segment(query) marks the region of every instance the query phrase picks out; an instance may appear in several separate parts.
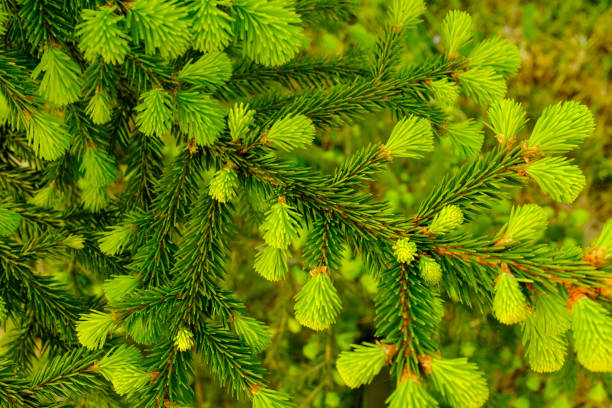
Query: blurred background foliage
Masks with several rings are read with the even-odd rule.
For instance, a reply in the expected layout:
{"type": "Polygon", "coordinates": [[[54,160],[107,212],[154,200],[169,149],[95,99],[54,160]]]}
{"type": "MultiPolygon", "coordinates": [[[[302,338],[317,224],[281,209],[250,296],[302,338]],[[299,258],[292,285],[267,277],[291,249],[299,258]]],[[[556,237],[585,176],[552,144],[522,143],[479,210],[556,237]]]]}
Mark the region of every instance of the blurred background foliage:
{"type": "MultiPolygon", "coordinates": [[[[417,63],[437,51],[439,25],[449,9],[466,9],[473,17],[476,39],[498,34],[518,45],[522,55],[522,66],[518,74],[510,79],[508,96],[521,102],[527,110],[531,126],[545,107],[561,100],[578,100],[589,106],[595,114],[597,126],[594,134],[574,156],[587,177],[587,188],[573,205],[555,204],[532,185],[518,192],[512,201],[503,201],[466,227],[482,234],[495,232],[506,220],[513,203],[535,202],[545,207],[550,217],[546,239],[559,245],[587,245],[606,219],[612,216],[612,42],[612,1],[563,0],[551,1],[483,0],[457,1],[429,1],[425,22],[408,35],[403,64],[417,63]]],[[[247,227],[246,221],[238,232],[230,264],[228,285],[238,292],[256,318],[268,322],[275,332],[273,342],[264,353],[265,366],[271,371],[273,383],[296,397],[299,407],[327,407],[382,408],[392,385],[388,376],[382,373],[370,386],[356,390],[346,388],[335,371],[335,361],[339,353],[353,343],[373,340],[373,299],[376,292],[376,279],[364,268],[359,255],[347,250],[340,270],[331,272],[343,300],[343,311],[338,323],[330,330],[318,334],[300,326],[293,318],[293,296],[306,279],[298,244],[291,260],[292,272],[290,278],[276,284],[263,280],[252,269],[255,248],[262,243],[258,232],[247,227]]],[[[559,373],[544,375],[531,372],[524,361],[519,326],[505,327],[485,313],[448,302],[440,334],[443,345],[442,354],[449,357],[466,356],[478,363],[489,376],[491,395],[488,407],[535,408],[612,407],[612,376],[588,373],[576,364],[569,349],[565,367],[559,373]]],[[[392,203],[397,211],[410,215],[415,212],[421,200],[442,177],[465,159],[455,154],[448,140],[442,137],[435,152],[420,161],[396,161],[369,189],[392,203]]],[[[356,10],[356,17],[350,26],[327,24],[310,33],[309,52],[327,54],[354,52],[358,61],[371,50],[381,29],[387,0],[362,0],[356,10]]],[[[368,143],[379,143],[387,138],[394,122],[390,115],[375,115],[349,128],[320,135],[318,147],[300,152],[296,161],[330,172],[347,156],[368,143]]],[[[243,405],[228,399],[202,368],[196,386],[201,407],[235,407],[243,405]]],[[[484,109],[462,97],[448,112],[456,121],[469,117],[486,120],[484,109]]],[[[251,208],[238,208],[240,219],[256,217],[251,208]]],[[[496,143],[491,133],[487,133],[483,151],[496,143]]]]}

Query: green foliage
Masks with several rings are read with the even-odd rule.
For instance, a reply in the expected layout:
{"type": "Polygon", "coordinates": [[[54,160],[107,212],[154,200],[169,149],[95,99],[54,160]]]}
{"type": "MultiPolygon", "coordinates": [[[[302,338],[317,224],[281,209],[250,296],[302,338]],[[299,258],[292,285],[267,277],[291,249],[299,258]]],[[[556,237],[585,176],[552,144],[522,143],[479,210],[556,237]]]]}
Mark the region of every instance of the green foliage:
{"type": "Polygon", "coordinates": [[[111,305],[116,306],[127,296],[139,287],[139,282],[136,277],[129,275],[119,275],[111,277],[104,282],[104,294],[111,305]]]}
{"type": "Polygon", "coordinates": [[[0,206],[0,236],[8,236],[14,233],[18,228],[21,221],[21,215],[17,212],[11,210],[3,206],[0,206]]]}
{"type": "Polygon", "coordinates": [[[270,344],[272,336],[271,330],[263,323],[249,316],[241,315],[234,316],[233,323],[234,329],[239,338],[247,345],[252,348],[255,353],[258,353],[262,351],[270,344]]]}
{"type": "Polygon", "coordinates": [[[81,344],[90,349],[97,349],[102,347],[105,343],[108,333],[115,323],[111,314],[97,311],[92,311],[91,313],[82,315],[76,327],[78,337],[81,344]]]}
{"type": "Polygon", "coordinates": [[[100,55],[106,63],[115,64],[121,64],[129,51],[128,36],[122,29],[119,23],[123,23],[125,19],[123,15],[114,13],[118,10],[116,6],[104,7],[97,10],[83,10],[82,15],[83,22],[78,25],[76,34],[80,37],[79,46],[85,58],[93,62],[100,55]]]}
{"type": "Polygon", "coordinates": [[[446,234],[462,224],[464,220],[464,216],[462,210],[458,206],[450,204],[443,207],[436,215],[429,226],[428,231],[433,234],[446,234]]]}
{"type": "Polygon", "coordinates": [[[84,179],[87,184],[94,187],[102,187],[111,184],[116,179],[118,171],[114,158],[103,150],[89,147],[85,149],[80,169],[83,173],[84,179]]]}
{"type": "Polygon", "coordinates": [[[426,119],[417,117],[411,115],[400,120],[395,126],[385,146],[385,150],[393,157],[412,158],[422,158],[425,153],[433,150],[433,136],[430,123],[426,119]]]}
{"type": "Polygon", "coordinates": [[[565,333],[570,327],[570,314],[567,307],[567,301],[559,294],[541,294],[536,297],[533,310],[530,317],[533,321],[534,326],[541,332],[546,335],[555,336],[565,333]]]}
{"type": "Polygon", "coordinates": [[[542,373],[554,372],[560,370],[564,363],[567,350],[567,342],[563,333],[552,335],[545,332],[542,328],[542,320],[537,317],[537,313],[530,313],[523,326],[523,344],[527,346],[525,355],[532,370],[542,373]]]}
{"type": "Polygon", "coordinates": [[[98,125],[106,123],[111,119],[112,109],[110,96],[107,92],[103,91],[97,91],[87,104],[86,111],[88,115],[89,115],[93,123],[98,125]]]}
{"type": "Polygon", "coordinates": [[[400,382],[396,388],[391,394],[386,401],[388,408],[434,408],[438,407],[438,403],[436,401],[424,388],[416,379],[408,377],[400,382]]]}
{"type": "Polygon", "coordinates": [[[294,404],[290,402],[288,395],[268,388],[260,389],[253,392],[253,401],[252,408],[289,408],[295,406],[294,404]]]}
{"type": "Polygon", "coordinates": [[[190,23],[187,17],[187,10],[175,1],[153,0],[137,0],[131,3],[126,18],[126,27],[130,30],[133,40],[138,43],[142,43],[147,54],[156,54],[158,51],[161,57],[167,59],[174,58],[184,53],[188,48],[191,40],[189,27],[190,23]]]}
{"type": "Polygon", "coordinates": [[[549,156],[536,161],[527,166],[526,171],[538,184],[543,191],[551,195],[551,197],[557,201],[568,203],[572,203],[577,197],[585,186],[585,178],[580,168],[571,161],[563,157],[551,157],[549,156]]]}
{"type": "Polygon", "coordinates": [[[142,133],[148,136],[155,136],[162,137],[167,134],[170,130],[172,122],[172,109],[170,95],[162,88],[154,88],[140,95],[140,103],[135,108],[138,113],[136,117],[136,123],[142,133]]]}
{"type": "Polygon", "coordinates": [[[107,379],[112,383],[115,390],[119,395],[123,395],[135,392],[144,387],[150,380],[150,375],[145,371],[141,355],[139,350],[133,346],[124,345],[111,349],[97,364],[97,370],[107,379]]]}
{"type": "Polygon", "coordinates": [[[66,54],[56,47],[50,46],[45,49],[40,62],[36,68],[32,71],[32,77],[36,78],[43,74],[40,82],[39,93],[43,98],[55,106],[63,106],[74,102],[79,99],[81,91],[81,72],[79,66],[66,54]]]}
{"type": "Polygon", "coordinates": [[[381,370],[386,363],[390,356],[389,346],[381,344],[364,343],[360,345],[353,345],[351,351],[344,351],[339,356],[336,364],[338,372],[345,383],[352,388],[356,388],[362,385],[371,383],[374,378],[381,370]]]}
{"type": "Polygon", "coordinates": [[[194,48],[200,51],[207,52],[211,52],[220,50],[224,48],[231,42],[233,36],[232,24],[234,19],[219,7],[229,5],[229,2],[216,0],[197,0],[189,3],[189,15],[194,37],[194,48]]]}
{"type": "Polygon", "coordinates": [[[531,241],[537,241],[544,233],[548,224],[545,212],[543,208],[535,204],[527,204],[522,206],[514,206],[511,210],[508,221],[503,227],[500,232],[500,240],[504,243],[516,241],[528,242],[531,241]]]}
{"type": "Polygon", "coordinates": [[[305,35],[300,25],[301,19],[295,12],[291,3],[284,0],[272,0],[268,1],[258,0],[240,0],[235,3],[236,19],[239,28],[238,35],[244,42],[243,50],[244,54],[257,63],[275,66],[289,61],[300,50],[305,35]]]}
{"type": "Polygon", "coordinates": [[[267,246],[256,253],[255,257],[254,268],[259,275],[270,281],[278,281],[284,278],[288,270],[287,262],[286,259],[288,255],[288,251],[285,249],[276,248],[272,246],[267,246]]]}
{"type": "Polygon", "coordinates": [[[244,139],[253,123],[253,119],[256,112],[250,109],[245,103],[240,103],[233,106],[230,110],[228,116],[228,125],[232,139],[237,140],[244,139]]]}
{"type": "Polygon", "coordinates": [[[425,5],[423,0],[392,0],[388,13],[390,21],[389,22],[392,27],[397,30],[408,28],[417,24],[420,22],[420,17],[425,11],[425,5]]]}
{"type": "Polygon", "coordinates": [[[476,45],[469,54],[470,64],[471,67],[491,67],[499,74],[505,77],[516,74],[521,64],[521,55],[519,49],[509,41],[497,36],[488,38],[476,45]]]}
{"type": "Polygon", "coordinates": [[[317,271],[295,296],[295,316],[298,322],[302,325],[317,331],[327,329],[334,323],[341,309],[341,301],[336,290],[329,277],[325,272],[317,271]]]}
{"type": "Polygon", "coordinates": [[[528,141],[530,147],[532,147],[543,153],[552,154],[565,153],[574,149],[581,144],[586,137],[590,136],[594,128],[594,121],[592,115],[587,107],[572,101],[567,102],[561,102],[546,108],[537,121],[528,141]]]}
{"type": "Polygon", "coordinates": [[[213,177],[209,185],[209,195],[214,199],[222,203],[232,200],[236,195],[236,189],[238,186],[238,179],[234,170],[230,166],[216,172],[213,177]]]}
{"type": "Polygon", "coordinates": [[[135,226],[127,224],[122,224],[113,227],[109,230],[103,233],[102,237],[98,241],[100,249],[102,252],[108,255],[115,255],[122,252],[124,248],[128,245],[130,238],[133,234],[135,226]]]}
{"type": "Polygon", "coordinates": [[[451,58],[455,58],[461,48],[471,41],[472,37],[472,19],[470,15],[464,11],[452,10],[446,15],[442,23],[441,34],[441,41],[445,46],[447,55],[451,58]]]}
{"type": "Polygon", "coordinates": [[[177,121],[182,132],[186,134],[189,138],[193,138],[197,144],[206,146],[214,143],[221,133],[225,125],[223,120],[224,112],[223,106],[216,100],[205,94],[195,91],[182,91],[176,94],[177,112],[177,121]]]}
{"type": "Polygon", "coordinates": [[[267,142],[277,146],[282,150],[289,151],[298,148],[302,148],[312,143],[315,133],[315,129],[311,120],[303,115],[299,114],[297,115],[287,116],[275,122],[268,131],[264,137],[267,142]]]}
{"type": "Polygon", "coordinates": [[[475,364],[469,362],[464,358],[458,358],[454,359],[434,359],[431,365],[431,375],[435,388],[440,392],[450,405],[457,408],[480,407],[485,403],[489,395],[489,391],[486,380],[475,364]]]}
{"type": "Polygon", "coordinates": [[[265,242],[272,247],[283,250],[288,248],[292,241],[298,237],[298,224],[300,216],[281,196],[275,204],[273,204],[266,214],[265,220],[260,227],[264,234],[263,235],[265,242]]]}
{"type": "Polygon", "coordinates": [[[178,350],[178,351],[182,352],[190,350],[195,344],[193,337],[193,333],[189,329],[185,328],[181,328],[177,333],[174,338],[174,344],[178,350]]]}
{"type": "Polygon", "coordinates": [[[528,312],[526,299],[521,289],[519,283],[513,275],[503,271],[498,278],[494,288],[493,311],[496,318],[501,322],[505,324],[513,324],[523,322],[527,317],[528,312]]]}
{"type": "Polygon", "coordinates": [[[484,134],[482,130],[481,125],[472,119],[461,122],[457,122],[449,124],[446,130],[457,156],[463,158],[470,158],[475,156],[480,151],[484,141],[484,134]]]}
{"type": "Polygon", "coordinates": [[[71,141],[71,137],[61,121],[56,117],[41,113],[37,113],[30,118],[26,130],[26,134],[28,141],[32,146],[37,156],[45,160],[55,160],[62,156],[66,151],[70,145],[71,141]]]}
{"type": "MultiPolygon", "coordinates": [[[[536,371],[565,370],[552,386],[602,402],[602,396],[574,390],[572,384],[600,378],[581,373],[578,382],[573,354],[564,364],[570,325],[579,363],[595,371],[609,370],[609,277],[610,227],[586,251],[579,247],[595,223],[580,208],[521,206],[526,197],[515,194],[532,178],[555,198],[571,202],[586,180],[576,165],[558,154],[575,150],[594,126],[587,108],[573,101],[546,109],[529,137],[525,132],[525,109],[505,96],[507,78],[517,71],[525,46],[508,30],[508,40],[476,32],[483,18],[453,10],[439,25],[435,6],[419,0],[397,0],[360,7],[347,0],[188,0],[142,0],[111,3],[25,0],[0,4],[0,148],[0,319],[3,323],[0,357],[0,402],[22,408],[54,406],[155,407],[225,406],[277,408],[295,406],[342,408],[360,405],[401,407],[482,406],[489,393],[484,376],[465,359],[441,360],[440,355],[468,355],[491,375],[492,405],[520,405],[510,394],[536,398],[534,404],[548,405],[554,391],[539,392],[535,374],[524,375],[516,332],[505,326],[485,324],[488,309],[505,323],[522,321],[525,358],[536,371]],[[475,102],[488,107],[488,122],[494,138],[486,139],[475,102]],[[386,144],[382,136],[396,122],[386,144]],[[511,387],[499,378],[515,379],[511,387]],[[424,158],[417,162],[392,158],[424,158]]],[[[534,98],[519,98],[530,113],[534,98]]]]}
{"type": "Polygon", "coordinates": [[[510,99],[503,99],[494,103],[489,107],[488,116],[490,122],[489,126],[493,132],[495,132],[498,139],[502,143],[506,143],[512,140],[515,140],[517,136],[521,131],[527,122],[525,118],[526,114],[523,107],[518,103],[510,99]]]}
{"type": "Polygon", "coordinates": [[[458,75],[461,86],[466,94],[474,98],[476,102],[482,105],[489,105],[503,98],[506,93],[506,84],[502,76],[489,66],[477,66],[458,75]]]}
{"type": "Polygon", "coordinates": [[[609,313],[604,307],[583,295],[572,307],[572,332],[578,361],[589,370],[594,371],[601,371],[608,372],[612,371],[612,343],[609,341],[612,336],[612,318],[609,313]]]}
{"type": "Polygon", "coordinates": [[[188,83],[205,89],[220,86],[230,78],[232,70],[231,62],[228,56],[224,53],[210,53],[204,55],[197,60],[186,64],[178,73],[178,78],[188,83]]]}
{"type": "MultiPolygon", "coordinates": [[[[438,79],[440,80],[432,81],[429,85],[431,88],[435,101],[441,105],[445,107],[449,107],[453,105],[457,100],[460,94],[460,90],[456,83],[449,81],[445,79],[438,79]]],[[[458,127],[458,132],[463,128],[457,123],[452,123],[451,125],[458,127]]],[[[472,121],[466,121],[465,124],[472,121]]]]}

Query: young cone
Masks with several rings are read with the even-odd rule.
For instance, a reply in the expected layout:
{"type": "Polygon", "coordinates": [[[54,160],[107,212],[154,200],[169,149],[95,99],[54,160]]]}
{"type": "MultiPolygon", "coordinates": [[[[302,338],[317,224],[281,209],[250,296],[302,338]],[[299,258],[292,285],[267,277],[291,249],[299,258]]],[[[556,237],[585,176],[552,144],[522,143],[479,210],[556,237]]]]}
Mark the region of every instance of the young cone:
{"type": "Polygon", "coordinates": [[[315,128],[311,120],[307,117],[298,113],[297,115],[290,115],[276,121],[268,131],[265,137],[266,142],[277,146],[284,151],[288,151],[299,148],[303,148],[311,144],[314,138],[315,132],[315,128]]]}
{"type": "Polygon", "coordinates": [[[430,122],[426,119],[417,117],[413,115],[409,115],[397,123],[393,129],[384,149],[392,157],[415,158],[422,158],[425,153],[433,150],[433,134],[430,122]]]}
{"type": "Polygon", "coordinates": [[[462,224],[464,219],[461,209],[455,205],[446,205],[436,215],[432,221],[428,229],[434,235],[445,234],[451,231],[462,224]]]}
{"type": "Polygon", "coordinates": [[[336,290],[331,281],[324,270],[317,270],[312,272],[313,276],[295,296],[295,317],[299,323],[314,330],[323,330],[334,324],[341,309],[341,302],[336,290]]]}
{"type": "Polygon", "coordinates": [[[262,351],[270,344],[272,337],[272,330],[265,324],[251,317],[240,314],[234,316],[233,322],[236,333],[242,341],[252,349],[256,354],[262,351]]]}
{"type": "Polygon", "coordinates": [[[264,233],[264,239],[269,246],[280,249],[287,249],[293,240],[298,237],[298,224],[301,216],[281,197],[271,208],[267,213],[265,221],[261,224],[261,229],[264,233]]]}
{"type": "Polygon", "coordinates": [[[527,301],[520,287],[519,283],[513,275],[506,271],[502,271],[496,283],[494,288],[493,311],[496,318],[502,323],[510,325],[524,321],[527,317],[528,312],[527,307],[527,301]]]}
{"type": "Polygon", "coordinates": [[[195,344],[193,334],[189,329],[185,328],[181,328],[177,333],[174,338],[174,343],[177,349],[181,352],[187,351],[191,349],[195,344]]]}
{"type": "Polygon", "coordinates": [[[422,256],[419,261],[419,270],[422,278],[426,282],[431,286],[437,285],[440,281],[442,277],[442,271],[441,267],[433,258],[426,256],[422,256]]]}
{"type": "Polygon", "coordinates": [[[339,374],[348,387],[355,388],[365,384],[369,384],[380,371],[384,365],[388,363],[395,353],[395,346],[391,345],[381,344],[364,343],[360,345],[353,345],[352,351],[343,351],[339,356],[336,365],[339,374]]]}
{"type": "Polygon", "coordinates": [[[0,206],[0,236],[8,236],[12,234],[16,231],[19,226],[21,219],[21,215],[17,212],[11,210],[1,205],[0,206]]]}
{"type": "Polygon", "coordinates": [[[232,200],[236,195],[236,189],[238,185],[238,178],[235,171],[230,167],[225,167],[214,174],[209,186],[209,195],[215,200],[221,203],[225,203],[232,200]]]}
{"type": "Polygon", "coordinates": [[[612,318],[607,310],[601,305],[586,296],[583,296],[572,305],[571,313],[573,338],[578,360],[584,367],[591,371],[598,372],[612,372],[612,318]]]}
{"type": "Polygon", "coordinates": [[[288,250],[267,246],[262,250],[258,251],[255,256],[254,268],[259,275],[270,281],[278,281],[284,278],[288,270],[287,262],[286,260],[289,255],[288,250]]]}
{"type": "Polygon", "coordinates": [[[417,245],[408,238],[403,238],[396,241],[393,247],[395,257],[399,263],[410,264],[414,259],[416,255],[417,251],[417,245]]]}
{"type": "Polygon", "coordinates": [[[434,408],[438,407],[438,403],[422,386],[414,376],[405,376],[386,400],[387,408],[434,408]]]}
{"type": "Polygon", "coordinates": [[[453,408],[477,408],[482,406],[487,400],[489,396],[489,391],[487,383],[482,373],[478,369],[476,364],[468,362],[466,358],[457,358],[455,359],[433,359],[431,366],[431,376],[434,386],[453,408]]]}

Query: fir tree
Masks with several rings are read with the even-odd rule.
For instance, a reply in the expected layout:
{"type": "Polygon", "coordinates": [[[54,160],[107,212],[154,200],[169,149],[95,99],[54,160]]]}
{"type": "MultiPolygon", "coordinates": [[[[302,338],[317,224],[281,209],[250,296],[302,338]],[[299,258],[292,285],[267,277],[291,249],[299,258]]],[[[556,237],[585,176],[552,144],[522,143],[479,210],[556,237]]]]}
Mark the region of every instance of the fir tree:
{"type": "Polygon", "coordinates": [[[572,100],[545,108],[530,130],[522,106],[505,98],[506,80],[520,66],[520,53],[512,43],[499,37],[475,40],[471,15],[455,9],[442,20],[440,54],[407,67],[402,61],[408,33],[423,22],[423,0],[384,1],[388,17],[368,58],[309,56],[305,43],[318,24],[342,27],[354,18],[354,3],[342,0],[138,0],[131,2],[9,0],[0,2],[0,318],[6,340],[0,360],[0,406],[9,407],[80,406],[137,407],[194,407],[203,369],[227,391],[227,399],[247,400],[256,408],[291,408],[300,393],[272,380],[268,369],[287,369],[263,359],[262,352],[285,341],[269,327],[265,312],[253,310],[240,287],[230,285],[229,264],[244,263],[287,293],[284,322],[291,319],[314,331],[333,330],[349,292],[337,278],[344,248],[359,256],[378,284],[375,306],[376,339],[335,355],[326,347],[326,370],[335,365],[349,388],[368,384],[387,365],[394,385],[386,403],[389,407],[480,407],[490,395],[485,373],[462,357],[441,355],[438,333],[446,305],[456,301],[488,311],[505,324],[521,323],[528,362],[536,372],[561,369],[571,342],[579,363],[590,371],[612,372],[612,323],[609,310],[612,223],[583,255],[539,240],[548,220],[538,206],[514,207],[497,235],[473,236],[464,226],[504,197],[532,180],[556,201],[572,203],[585,185],[584,174],[565,154],[579,147],[595,127],[589,108],[572,100]],[[465,161],[428,191],[415,214],[400,214],[365,186],[388,166],[425,157],[445,135],[465,161]],[[311,146],[325,147],[327,133],[384,111],[398,118],[387,139],[358,149],[330,174],[303,159],[311,146]],[[462,94],[487,108],[489,134],[475,118],[456,120],[445,109],[462,94]],[[237,240],[248,240],[248,254],[236,250],[237,240]]]}

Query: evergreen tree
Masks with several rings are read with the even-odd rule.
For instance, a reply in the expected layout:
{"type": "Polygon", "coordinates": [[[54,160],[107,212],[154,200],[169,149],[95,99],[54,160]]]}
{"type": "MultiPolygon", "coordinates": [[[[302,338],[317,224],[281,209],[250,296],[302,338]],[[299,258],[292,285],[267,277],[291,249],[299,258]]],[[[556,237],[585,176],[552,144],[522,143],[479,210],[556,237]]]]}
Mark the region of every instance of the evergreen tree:
{"type": "Polygon", "coordinates": [[[595,126],[589,108],[574,101],[562,102],[545,109],[529,130],[522,105],[504,98],[507,78],[518,70],[521,58],[517,47],[498,37],[475,41],[472,18],[464,11],[451,11],[441,23],[442,52],[428,60],[407,66],[400,61],[408,34],[422,24],[424,0],[386,1],[387,19],[368,58],[311,56],[306,50],[307,35],[320,24],[341,26],[353,18],[354,3],[343,0],[160,0],[111,1],[3,0],[0,4],[0,315],[5,343],[0,361],[0,402],[2,407],[92,406],[107,407],[195,407],[197,367],[204,367],[233,398],[248,401],[256,408],[292,407],[293,389],[276,390],[260,354],[272,343],[273,331],[250,313],[239,291],[226,285],[228,263],[245,261],[233,251],[244,225],[259,233],[250,247],[252,268],[265,279],[282,282],[289,272],[289,258],[300,252],[305,284],[289,296],[297,322],[313,330],[331,330],[338,322],[346,292],[339,289],[337,274],[344,246],[359,254],[379,285],[376,301],[376,338],[335,356],[340,377],[352,389],[368,383],[387,365],[395,386],[385,403],[392,407],[434,407],[443,402],[457,408],[482,406],[490,394],[485,374],[464,358],[439,353],[438,329],[447,303],[460,302],[491,313],[504,324],[521,323],[528,361],[535,372],[560,370],[572,344],[579,363],[590,371],[612,372],[612,322],[610,314],[612,223],[584,253],[540,242],[546,215],[535,205],[514,207],[505,226],[496,235],[474,236],[464,227],[501,198],[532,181],[555,200],[571,204],[586,184],[582,172],[565,154],[579,147],[595,126]],[[364,186],[393,162],[421,159],[446,135],[466,161],[431,190],[414,215],[399,214],[364,186]],[[323,143],[326,133],[350,125],[369,114],[389,111],[398,119],[387,140],[362,147],[330,174],[295,159],[298,151],[323,143]],[[461,94],[488,108],[488,136],[474,119],[457,121],[444,109],[461,94]],[[493,146],[480,153],[486,136],[493,146]]]}

